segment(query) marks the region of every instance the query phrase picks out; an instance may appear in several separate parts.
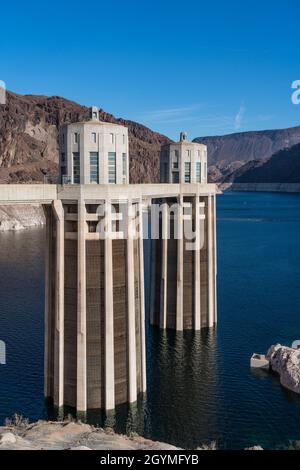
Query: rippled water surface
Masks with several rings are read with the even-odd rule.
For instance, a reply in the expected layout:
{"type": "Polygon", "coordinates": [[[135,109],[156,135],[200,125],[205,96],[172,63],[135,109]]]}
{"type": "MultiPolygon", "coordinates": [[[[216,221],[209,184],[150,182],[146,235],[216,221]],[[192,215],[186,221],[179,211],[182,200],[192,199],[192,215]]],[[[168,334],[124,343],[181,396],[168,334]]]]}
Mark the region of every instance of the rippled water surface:
{"type": "MultiPolygon", "coordinates": [[[[269,448],[289,445],[289,440],[300,439],[300,397],[281,388],[278,378],[267,373],[253,374],[248,366],[252,351],[263,352],[274,342],[289,344],[295,339],[300,339],[300,195],[257,193],[228,193],[218,197],[218,326],[216,330],[204,330],[198,333],[177,334],[147,327],[148,390],[147,397],[132,408],[120,407],[115,415],[106,419],[120,432],[135,430],[149,437],[173,443],[183,447],[193,448],[204,441],[217,440],[219,446],[226,448],[241,448],[258,443],[269,448]]],[[[0,234],[0,338],[7,343],[7,366],[0,366],[0,421],[18,411],[33,420],[47,415],[43,397],[43,369],[44,231],[36,229],[15,234],[0,234]]],[[[89,413],[88,419],[94,422],[104,424],[99,413],[89,413]]],[[[149,266],[148,250],[146,246],[146,262],[149,266]]]]}

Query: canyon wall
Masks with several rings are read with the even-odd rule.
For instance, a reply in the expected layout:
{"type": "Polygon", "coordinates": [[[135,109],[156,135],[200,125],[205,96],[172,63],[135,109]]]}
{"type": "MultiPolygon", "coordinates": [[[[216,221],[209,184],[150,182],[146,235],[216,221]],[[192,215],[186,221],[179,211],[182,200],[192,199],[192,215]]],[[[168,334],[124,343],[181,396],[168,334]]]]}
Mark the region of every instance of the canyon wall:
{"type": "Polygon", "coordinates": [[[25,205],[17,205],[15,206],[0,206],[0,232],[7,231],[15,231],[35,227],[42,226],[45,222],[43,210],[41,206],[25,205]]]}

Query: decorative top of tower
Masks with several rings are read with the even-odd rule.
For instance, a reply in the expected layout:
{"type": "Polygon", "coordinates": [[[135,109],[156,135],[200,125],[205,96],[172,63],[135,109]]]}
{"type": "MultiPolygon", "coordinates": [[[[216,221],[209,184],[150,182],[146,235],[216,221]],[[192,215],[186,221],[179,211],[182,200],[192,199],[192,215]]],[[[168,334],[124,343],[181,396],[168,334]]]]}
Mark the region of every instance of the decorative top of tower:
{"type": "Polygon", "coordinates": [[[187,132],[180,132],[180,142],[188,141],[187,136],[187,132]]]}
{"type": "Polygon", "coordinates": [[[99,110],[96,106],[92,106],[91,108],[90,106],[90,119],[94,121],[99,121],[99,110]]]}

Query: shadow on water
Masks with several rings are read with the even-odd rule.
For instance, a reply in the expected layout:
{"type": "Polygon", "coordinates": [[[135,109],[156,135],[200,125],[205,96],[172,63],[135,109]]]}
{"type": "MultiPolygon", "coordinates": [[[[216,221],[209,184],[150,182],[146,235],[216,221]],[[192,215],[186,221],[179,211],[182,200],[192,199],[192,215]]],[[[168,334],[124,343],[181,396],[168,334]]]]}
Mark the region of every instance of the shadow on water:
{"type": "Polygon", "coordinates": [[[146,402],[146,396],[141,394],[139,397],[137,402],[131,405],[127,404],[117,406],[115,410],[107,412],[105,410],[101,409],[88,410],[86,413],[82,412],[78,413],[75,409],[67,406],[60,408],[54,407],[53,402],[51,401],[46,401],[45,404],[47,411],[47,420],[75,419],[99,427],[113,429],[115,432],[129,435],[131,432],[136,432],[142,435],[144,432],[144,427],[143,423],[145,410],[144,409],[146,402]]]}
{"type": "Polygon", "coordinates": [[[185,447],[195,447],[201,443],[215,439],[216,422],[213,418],[213,411],[215,407],[217,366],[216,357],[216,329],[206,329],[199,332],[190,332],[176,333],[170,330],[162,331],[158,328],[149,327],[147,333],[147,352],[148,358],[147,393],[139,396],[137,402],[131,405],[119,405],[114,412],[107,413],[103,410],[90,410],[85,414],[78,414],[73,408],[56,409],[49,401],[46,405],[48,419],[56,419],[70,416],[100,427],[111,428],[116,432],[124,434],[136,433],[157,440],[165,440],[176,445],[183,445],[183,439],[185,447]],[[206,413],[202,411],[205,403],[206,413]]]}
{"type": "Polygon", "coordinates": [[[212,413],[216,406],[218,368],[216,354],[217,333],[215,329],[205,329],[199,332],[186,331],[181,333],[170,330],[162,331],[157,328],[149,328],[147,337],[148,381],[148,394],[146,435],[158,440],[165,440],[168,435],[168,442],[186,447],[194,447],[206,440],[216,439],[216,414],[212,413]]]}
{"type": "Polygon", "coordinates": [[[280,378],[279,374],[271,370],[269,370],[250,368],[251,376],[258,380],[264,381],[268,381],[270,385],[274,388],[279,388],[285,397],[289,402],[294,403],[300,405],[300,395],[282,386],[280,382],[280,378]]]}

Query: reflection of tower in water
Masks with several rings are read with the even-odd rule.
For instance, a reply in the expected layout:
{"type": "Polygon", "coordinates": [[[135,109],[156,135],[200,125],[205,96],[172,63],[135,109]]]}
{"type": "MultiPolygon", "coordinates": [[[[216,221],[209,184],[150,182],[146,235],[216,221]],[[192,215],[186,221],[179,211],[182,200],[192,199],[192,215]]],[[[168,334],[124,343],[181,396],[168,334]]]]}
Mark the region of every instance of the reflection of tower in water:
{"type": "Polygon", "coordinates": [[[151,435],[152,439],[162,440],[168,435],[168,442],[179,445],[189,448],[195,448],[203,442],[217,439],[216,431],[217,383],[218,372],[217,367],[216,344],[217,338],[215,329],[203,329],[197,332],[193,331],[177,332],[170,330],[165,331],[154,329],[150,333],[148,351],[148,400],[147,404],[148,412],[148,417],[146,429],[146,435],[151,435]]]}

